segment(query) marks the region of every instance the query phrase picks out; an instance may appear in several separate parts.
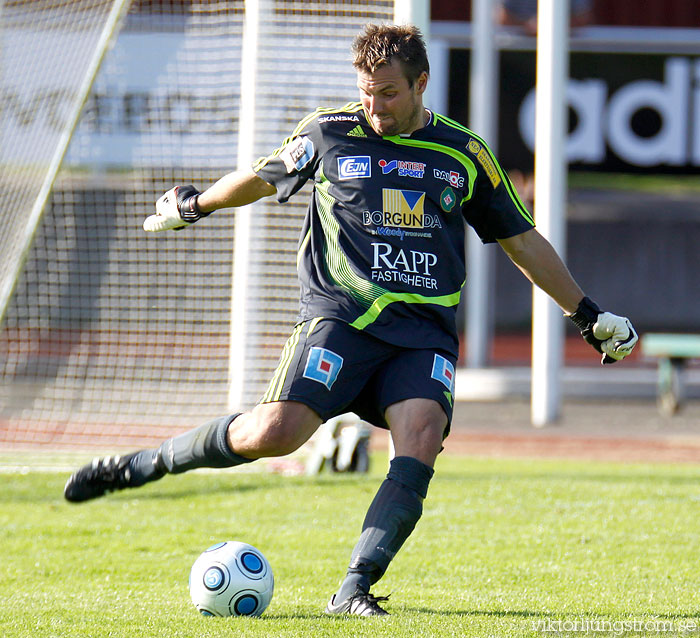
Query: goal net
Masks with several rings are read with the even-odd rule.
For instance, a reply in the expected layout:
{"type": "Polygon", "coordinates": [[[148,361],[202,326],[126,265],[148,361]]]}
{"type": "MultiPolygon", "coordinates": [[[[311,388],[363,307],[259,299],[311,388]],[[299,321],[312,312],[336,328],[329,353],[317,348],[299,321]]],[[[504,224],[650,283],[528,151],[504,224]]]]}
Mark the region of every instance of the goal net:
{"type": "Polygon", "coordinates": [[[0,273],[0,318],[4,313],[51,186],[97,69],[125,5],[125,0],[82,0],[70,3],[47,0],[0,0],[0,180],[3,196],[0,206],[0,253],[3,267],[0,273]]]}
{"type": "MultiPolygon", "coordinates": [[[[251,407],[264,391],[297,315],[296,245],[309,194],[305,190],[283,206],[269,199],[257,204],[249,216],[247,245],[235,244],[236,212],[221,211],[185,231],[147,235],[140,226],[157,198],[175,183],[192,183],[202,190],[237,165],[239,136],[245,0],[133,0],[110,49],[105,54],[25,257],[12,252],[43,181],[56,143],[46,131],[60,122],[65,96],[75,94],[86,78],[85,61],[92,58],[113,2],[52,0],[0,1],[0,125],[4,141],[9,132],[17,135],[9,157],[3,149],[0,254],[2,277],[22,261],[0,328],[0,442],[7,445],[50,444],[54,447],[148,445],[228,411],[251,407]],[[246,263],[245,282],[232,309],[233,263],[246,263]],[[231,324],[247,328],[230,362],[231,324]],[[40,45],[15,47],[11,39],[20,37],[40,45]],[[71,13],[63,23],[54,16],[71,13]],[[21,24],[7,18],[17,14],[21,24]],[[238,400],[229,406],[229,394],[238,400]]],[[[261,1],[255,81],[255,116],[245,132],[252,133],[251,153],[257,157],[275,149],[304,115],[322,105],[335,106],[357,98],[349,51],[351,39],[366,22],[392,21],[394,0],[261,1]]]]}

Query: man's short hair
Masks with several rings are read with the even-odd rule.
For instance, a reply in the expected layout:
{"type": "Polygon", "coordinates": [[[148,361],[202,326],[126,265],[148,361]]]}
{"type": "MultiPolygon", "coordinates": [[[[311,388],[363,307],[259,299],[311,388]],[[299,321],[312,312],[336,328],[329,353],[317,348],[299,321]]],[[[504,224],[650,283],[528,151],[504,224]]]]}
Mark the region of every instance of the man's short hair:
{"type": "Polygon", "coordinates": [[[354,55],[353,64],[357,70],[366,73],[372,73],[382,66],[391,64],[393,59],[397,58],[400,62],[410,86],[416,81],[423,71],[429,74],[429,64],[424,40],[420,31],[417,27],[408,25],[384,25],[368,24],[360,34],[354,40],[352,50],[354,55]]]}

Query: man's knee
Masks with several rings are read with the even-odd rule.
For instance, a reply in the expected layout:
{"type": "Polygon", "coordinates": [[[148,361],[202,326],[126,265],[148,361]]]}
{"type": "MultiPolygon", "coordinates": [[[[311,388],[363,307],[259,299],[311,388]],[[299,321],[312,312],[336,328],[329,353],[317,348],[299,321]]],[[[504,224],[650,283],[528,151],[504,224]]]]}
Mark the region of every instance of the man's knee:
{"type": "Polygon", "coordinates": [[[320,417],[309,407],[299,402],[285,401],[258,405],[251,411],[237,418],[229,427],[228,440],[230,447],[239,454],[251,459],[272,456],[283,456],[294,451],[307,441],[321,423],[320,417]]]}
{"type": "Polygon", "coordinates": [[[389,424],[397,456],[407,456],[415,458],[432,467],[438,454],[441,450],[445,431],[448,422],[447,417],[441,405],[435,401],[427,399],[409,399],[395,404],[386,409],[386,419],[389,424]]]}

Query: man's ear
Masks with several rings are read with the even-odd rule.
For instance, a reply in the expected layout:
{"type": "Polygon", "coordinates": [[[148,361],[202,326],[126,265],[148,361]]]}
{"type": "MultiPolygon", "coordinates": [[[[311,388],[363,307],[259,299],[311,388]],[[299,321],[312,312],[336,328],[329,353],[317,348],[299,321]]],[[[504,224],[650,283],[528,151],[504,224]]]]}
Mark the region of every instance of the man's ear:
{"type": "Polygon", "coordinates": [[[419,76],[415,82],[418,95],[422,95],[426,90],[429,77],[427,72],[423,71],[419,76]]]}

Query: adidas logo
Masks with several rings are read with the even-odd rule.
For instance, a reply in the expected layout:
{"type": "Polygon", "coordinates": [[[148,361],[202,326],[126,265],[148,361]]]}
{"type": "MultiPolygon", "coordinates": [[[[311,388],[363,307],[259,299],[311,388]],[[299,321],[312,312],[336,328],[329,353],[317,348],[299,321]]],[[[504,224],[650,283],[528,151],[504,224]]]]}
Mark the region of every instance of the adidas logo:
{"type": "Polygon", "coordinates": [[[355,127],[347,133],[347,136],[362,137],[367,137],[366,133],[363,131],[360,125],[358,125],[355,127]]]}

